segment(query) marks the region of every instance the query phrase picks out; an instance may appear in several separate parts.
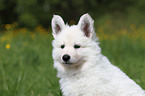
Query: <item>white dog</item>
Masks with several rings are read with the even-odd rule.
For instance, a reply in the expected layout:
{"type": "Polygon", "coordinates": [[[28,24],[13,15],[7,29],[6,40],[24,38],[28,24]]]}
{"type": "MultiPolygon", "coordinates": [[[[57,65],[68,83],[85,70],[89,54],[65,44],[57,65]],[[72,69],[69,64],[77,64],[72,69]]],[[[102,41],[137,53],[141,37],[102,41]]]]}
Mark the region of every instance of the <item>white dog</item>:
{"type": "Polygon", "coordinates": [[[54,66],[58,71],[58,75],[57,75],[60,79],[59,84],[60,82],[62,92],[64,96],[145,96],[145,93],[143,89],[139,86],[124,73],[117,67],[111,64],[109,60],[104,56],[101,54],[101,50],[99,46],[98,45],[97,38],[94,31],[94,22],[92,18],[91,18],[89,14],[84,14],[80,19],[78,25],[69,26],[65,24],[63,20],[60,16],[56,15],[55,14],[52,20],[52,25],[53,35],[54,39],[52,43],[53,45],[53,52],[54,66]]]}

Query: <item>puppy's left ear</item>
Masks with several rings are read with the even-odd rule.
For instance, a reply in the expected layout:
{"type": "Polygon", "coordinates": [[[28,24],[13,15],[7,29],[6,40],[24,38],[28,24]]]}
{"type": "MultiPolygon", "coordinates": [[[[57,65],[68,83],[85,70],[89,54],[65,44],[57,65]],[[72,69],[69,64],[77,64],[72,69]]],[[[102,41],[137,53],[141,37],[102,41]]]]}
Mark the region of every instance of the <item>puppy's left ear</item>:
{"type": "Polygon", "coordinates": [[[53,34],[52,32],[54,39],[56,36],[57,35],[62,31],[65,26],[65,24],[62,18],[58,15],[54,15],[52,19],[51,26],[52,24],[52,28],[53,34]]]}
{"type": "Polygon", "coordinates": [[[86,14],[85,14],[82,16],[81,17],[79,21],[78,25],[82,31],[83,31],[85,36],[89,38],[91,38],[93,36],[94,30],[94,21],[88,13],[86,14]]]}

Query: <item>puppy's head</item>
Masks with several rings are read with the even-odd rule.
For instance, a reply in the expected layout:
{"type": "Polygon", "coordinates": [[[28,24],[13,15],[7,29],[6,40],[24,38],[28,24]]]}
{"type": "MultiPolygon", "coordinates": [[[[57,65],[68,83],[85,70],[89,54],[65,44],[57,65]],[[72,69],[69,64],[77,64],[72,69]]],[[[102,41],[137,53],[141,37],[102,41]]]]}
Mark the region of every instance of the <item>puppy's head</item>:
{"type": "Polygon", "coordinates": [[[78,24],[76,25],[71,26],[65,25],[64,21],[63,20],[60,16],[56,15],[55,14],[52,20],[52,26],[53,34],[52,32],[54,39],[52,43],[53,45],[53,56],[55,67],[61,66],[70,67],[82,65],[87,60],[89,55],[92,55],[90,54],[91,50],[90,49],[94,48],[95,44],[96,45],[93,41],[94,40],[93,36],[94,32],[94,26],[93,28],[94,22],[92,18],[91,18],[89,14],[84,14],[80,19],[78,24]]]}

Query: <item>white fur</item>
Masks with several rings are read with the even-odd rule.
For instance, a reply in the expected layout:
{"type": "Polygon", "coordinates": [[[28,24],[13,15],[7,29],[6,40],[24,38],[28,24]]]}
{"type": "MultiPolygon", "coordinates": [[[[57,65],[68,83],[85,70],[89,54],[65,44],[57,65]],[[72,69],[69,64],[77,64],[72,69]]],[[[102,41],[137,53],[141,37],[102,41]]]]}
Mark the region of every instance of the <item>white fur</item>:
{"type": "Polygon", "coordinates": [[[93,19],[91,18],[89,14],[86,14],[81,17],[79,22],[78,25],[75,25],[71,26],[65,25],[63,20],[60,16],[54,15],[54,16],[52,20],[52,26],[54,39],[52,43],[53,45],[53,52],[54,66],[58,71],[58,75],[57,75],[60,79],[59,83],[60,83],[63,96],[145,96],[145,94],[144,90],[142,90],[140,86],[139,86],[124,73],[117,67],[111,64],[109,60],[104,56],[101,54],[101,50],[99,46],[98,47],[98,43],[94,37],[96,37],[93,25],[94,23],[93,19]],[[64,64],[64,62],[62,58],[64,54],[69,54],[72,58],[68,61],[72,63],[70,64],[64,64]],[[83,28],[82,30],[84,24],[88,22],[90,24],[88,28],[89,35],[88,37],[84,35],[83,28]],[[56,33],[55,30],[55,24],[59,25],[61,29],[60,31],[56,33]],[[81,46],[80,48],[76,49],[74,47],[75,43],[81,46]],[[66,46],[63,49],[59,46],[64,45],[66,46]]]}

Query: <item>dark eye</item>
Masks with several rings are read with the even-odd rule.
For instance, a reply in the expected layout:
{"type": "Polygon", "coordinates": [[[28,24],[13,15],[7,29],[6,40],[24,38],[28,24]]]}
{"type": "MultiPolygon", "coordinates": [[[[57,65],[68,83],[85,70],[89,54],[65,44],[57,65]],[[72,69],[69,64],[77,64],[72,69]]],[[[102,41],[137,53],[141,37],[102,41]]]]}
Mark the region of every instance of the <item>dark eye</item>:
{"type": "Polygon", "coordinates": [[[61,45],[62,50],[65,46],[66,45],[61,45]]]}
{"type": "Polygon", "coordinates": [[[80,45],[74,45],[74,48],[77,49],[81,47],[80,45]]]}

